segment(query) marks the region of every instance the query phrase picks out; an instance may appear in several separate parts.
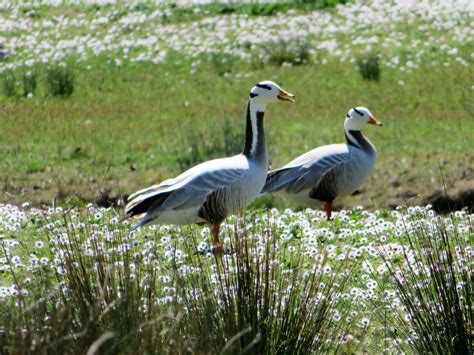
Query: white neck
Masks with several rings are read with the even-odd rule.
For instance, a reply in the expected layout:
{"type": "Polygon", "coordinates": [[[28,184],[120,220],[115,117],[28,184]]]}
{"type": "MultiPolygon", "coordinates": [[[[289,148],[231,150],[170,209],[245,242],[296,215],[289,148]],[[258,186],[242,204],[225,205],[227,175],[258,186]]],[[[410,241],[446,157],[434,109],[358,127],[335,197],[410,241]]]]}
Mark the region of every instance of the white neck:
{"type": "Polygon", "coordinates": [[[355,121],[351,119],[347,118],[346,119],[344,124],[344,128],[346,139],[349,140],[355,145],[359,146],[359,144],[357,141],[350,132],[351,131],[360,131],[361,129],[360,125],[355,121]]]}
{"type": "Polygon", "coordinates": [[[261,100],[255,98],[250,100],[250,111],[253,112],[265,112],[267,104],[261,100]]]}
{"type": "Polygon", "coordinates": [[[359,122],[349,118],[346,118],[345,122],[344,123],[344,129],[346,137],[348,137],[353,143],[357,144],[357,142],[354,138],[350,132],[351,131],[359,131],[361,130],[361,126],[359,122]]]}
{"type": "Polygon", "coordinates": [[[346,118],[346,119],[344,123],[344,128],[346,132],[349,132],[350,130],[357,131],[361,131],[365,123],[354,119],[346,118]]]}

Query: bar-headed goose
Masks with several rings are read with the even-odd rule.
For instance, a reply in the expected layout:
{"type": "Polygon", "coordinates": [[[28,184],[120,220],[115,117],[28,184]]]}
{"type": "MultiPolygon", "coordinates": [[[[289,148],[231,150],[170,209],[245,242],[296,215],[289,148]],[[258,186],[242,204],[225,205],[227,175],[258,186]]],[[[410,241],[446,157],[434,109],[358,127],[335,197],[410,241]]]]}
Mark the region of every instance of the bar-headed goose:
{"type": "Polygon", "coordinates": [[[381,126],[381,122],[373,116],[367,108],[361,107],[355,107],[347,113],[344,128],[347,144],[334,144],[316,148],[300,156],[281,168],[269,172],[262,193],[283,191],[287,193],[303,206],[314,206],[319,203],[323,202],[327,217],[330,220],[332,209],[332,202],[338,196],[349,195],[355,192],[370,176],[375,166],[377,152],[373,144],[362,134],[361,130],[366,123],[381,126]]]}
{"type": "Polygon", "coordinates": [[[279,101],[293,102],[294,95],[285,91],[272,81],[264,81],[257,84],[251,89],[247,109],[245,140],[243,152],[236,156],[204,162],[186,171],[177,177],[163,182],[132,194],[128,199],[125,218],[145,214],[136,228],[154,223],[177,224],[209,224],[214,239],[215,245],[214,252],[223,252],[223,247],[219,240],[219,226],[228,215],[243,211],[259,194],[265,183],[268,166],[268,156],[266,147],[263,121],[267,104],[279,101]]]}

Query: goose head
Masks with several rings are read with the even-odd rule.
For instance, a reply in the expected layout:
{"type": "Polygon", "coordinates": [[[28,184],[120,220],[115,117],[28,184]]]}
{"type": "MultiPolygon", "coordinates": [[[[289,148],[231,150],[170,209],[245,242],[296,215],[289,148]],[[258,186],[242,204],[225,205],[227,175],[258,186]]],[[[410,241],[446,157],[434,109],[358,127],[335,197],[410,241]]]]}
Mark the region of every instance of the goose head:
{"type": "Polygon", "coordinates": [[[350,109],[346,116],[346,118],[344,126],[346,130],[360,131],[364,126],[366,124],[370,124],[380,126],[383,124],[376,118],[372,114],[367,108],[363,107],[355,107],[350,109]]]}
{"type": "Polygon", "coordinates": [[[251,103],[258,107],[265,108],[268,103],[276,102],[281,101],[294,102],[295,95],[285,91],[280,86],[275,83],[271,81],[262,81],[257,84],[251,89],[250,94],[250,99],[251,103]]]}

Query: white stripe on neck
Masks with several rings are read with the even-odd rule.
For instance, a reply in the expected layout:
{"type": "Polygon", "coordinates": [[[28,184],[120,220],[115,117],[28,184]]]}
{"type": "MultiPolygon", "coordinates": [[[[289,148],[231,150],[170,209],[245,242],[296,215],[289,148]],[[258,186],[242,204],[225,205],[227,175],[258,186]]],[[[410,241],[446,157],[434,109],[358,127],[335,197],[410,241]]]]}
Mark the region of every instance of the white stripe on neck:
{"type": "Polygon", "coordinates": [[[266,109],[266,104],[263,103],[259,100],[251,99],[250,102],[250,117],[252,128],[252,143],[250,153],[252,155],[256,154],[258,135],[257,116],[257,112],[261,112],[264,113],[266,109]]]}
{"type": "Polygon", "coordinates": [[[361,129],[361,123],[350,118],[346,118],[345,122],[344,123],[344,129],[345,133],[348,138],[354,145],[359,146],[361,145],[359,143],[350,132],[351,131],[360,131],[361,129]]]}
{"type": "Polygon", "coordinates": [[[349,140],[355,145],[359,147],[360,146],[358,142],[353,136],[350,132],[350,129],[346,127],[344,127],[345,133],[349,140]]]}

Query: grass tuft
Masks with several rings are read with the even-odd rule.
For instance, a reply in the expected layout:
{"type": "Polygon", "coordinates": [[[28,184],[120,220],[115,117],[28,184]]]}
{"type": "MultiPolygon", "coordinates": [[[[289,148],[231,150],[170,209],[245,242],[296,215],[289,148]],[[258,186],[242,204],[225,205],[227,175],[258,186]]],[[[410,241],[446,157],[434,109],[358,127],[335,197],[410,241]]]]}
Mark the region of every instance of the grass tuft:
{"type": "Polygon", "coordinates": [[[86,227],[75,228],[69,219],[65,219],[65,226],[62,233],[55,231],[50,235],[49,244],[55,256],[57,267],[54,272],[46,268],[38,267],[34,282],[15,277],[15,283],[20,290],[27,290],[24,297],[20,297],[16,305],[5,303],[1,304],[3,330],[0,334],[2,347],[0,351],[8,353],[22,353],[26,348],[35,353],[60,352],[82,352],[104,346],[110,354],[135,349],[141,352],[159,349],[173,349],[181,353],[187,349],[185,340],[173,332],[173,324],[179,316],[179,309],[156,302],[157,293],[162,293],[163,285],[155,269],[144,261],[144,256],[133,254],[126,248],[121,248],[121,241],[128,238],[124,235],[116,235],[105,241],[94,237],[94,231],[86,227]]]}
{"type": "Polygon", "coordinates": [[[26,97],[29,95],[33,95],[35,93],[37,86],[37,73],[35,69],[31,67],[31,69],[23,71],[21,79],[22,79],[23,96],[26,97]]]}
{"type": "Polygon", "coordinates": [[[182,295],[188,305],[191,317],[186,322],[193,331],[199,330],[196,337],[198,351],[237,353],[249,352],[262,354],[311,352],[316,349],[321,352],[336,348],[341,331],[332,321],[333,312],[341,301],[338,297],[344,288],[352,267],[350,262],[344,262],[329,274],[324,269],[328,265],[326,256],[323,252],[309,268],[301,251],[278,250],[276,241],[278,237],[270,230],[255,234],[249,234],[244,230],[239,233],[236,227],[232,249],[235,254],[229,257],[225,257],[216,274],[202,273],[192,274],[191,278],[186,280],[180,279],[179,283],[199,286],[193,293],[182,295]]]}
{"type": "Polygon", "coordinates": [[[473,257],[469,241],[457,231],[455,217],[449,227],[440,216],[435,220],[434,225],[430,226],[420,220],[416,228],[405,231],[407,246],[402,246],[403,250],[401,260],[390,257],[386,250],[380,254],[388,271],[389,279],[395,286],[396,298],[392,299],[387,298],[388,307],[394,312],[393,322],[396,329],[407,336],[409,345],[418,353],[453,354],[472,354],[473,346],[474,317],[472,311],[472,302],[474,298],[472,286],[472,273],[473,257]]]}
{"type": "Polygon", "coordinates": [[[2,87],[4,95],[8,97],[13,97],[17,95],[17,81],[14,72],[10,70],[6,71],[2,74],[2,87]]]}
{"type": "Polygon", "coordinates": [[[309,63],[311,58],[310,53],[310,49],[308,41],[298,41],[292,40],[288,41],[283,39],[279,39],[270,45],[264,47],[265,51],[267,54],[269,62],[275,65],[300,65],[309,63]]]}
{"type": "Polygon", "coordinates": [[[52,96],[58,96],[66,98],[71,96],[74,90],[74,85],[75,77],[71,66],[67,64],[68,65],[62,65],[58,64],[49,67],[46,71],[46,79],[48,91],[52,96]]]}
{"type": "Polygon", "coordinates": [[[366,56],[358,58],[357,63],[360,74],[364,80],[371,81],[379,81],[381,73],[380,60],[378,54],[373,53],[366,56]]]}
{"type": "Polygon", "coordinates": [[[234,70],[236,63],[237,59],[231,56],[216,53],[211,55],[210,56],[210,62],[211,62],[216,73],[220,76],[225,76],[225,75],[230,73],[234,70]]]}

